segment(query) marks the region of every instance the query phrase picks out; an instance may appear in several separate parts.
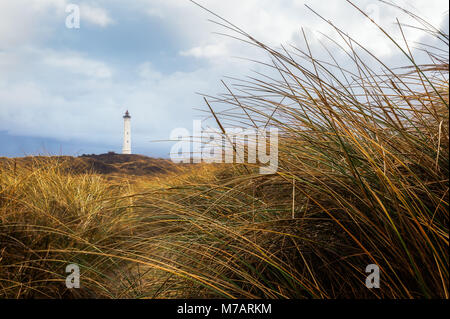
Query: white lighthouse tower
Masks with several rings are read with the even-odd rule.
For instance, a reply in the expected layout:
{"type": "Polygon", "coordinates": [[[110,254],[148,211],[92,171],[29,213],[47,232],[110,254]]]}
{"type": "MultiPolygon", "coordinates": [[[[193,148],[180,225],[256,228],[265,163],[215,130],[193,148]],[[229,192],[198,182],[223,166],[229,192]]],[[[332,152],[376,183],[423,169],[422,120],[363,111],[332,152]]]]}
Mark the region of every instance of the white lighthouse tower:
{"type": "Polygon", "coordinates": [[[124,119],[124,136],[123,145],[122,154],[131,154],[131,117],[128,111],[128,109],[123,117],[124,119]]]}

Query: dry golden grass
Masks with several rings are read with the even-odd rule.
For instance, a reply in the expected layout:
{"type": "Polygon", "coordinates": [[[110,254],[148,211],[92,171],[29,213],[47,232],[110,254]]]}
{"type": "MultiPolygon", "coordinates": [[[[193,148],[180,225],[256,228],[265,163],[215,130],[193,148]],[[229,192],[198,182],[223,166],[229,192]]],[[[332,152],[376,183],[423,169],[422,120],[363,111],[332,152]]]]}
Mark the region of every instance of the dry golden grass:
{"type": "Polygon", "coordinates": [[[61,172],[56,164],[51,162],[34,171],[2,169],[0,184],[0,296],[14,298],[49,297],[164,298],[174,297],[277,298],[449,298],[449,229],[448,35],[417,18],[419,23],[448,50],[426,47],[431,62],[418,66],[412,53],[402,44],[397,46],[411,63],[400,69],[390,69],[373,56],[360,56],[362,48],[340,30],[335,30],[349,46],[344,49],[352,66],[344,71],[335,61],[318,61],[306,49],[274,50],[225,21],[219,21],[231,31],[270,54],[279,78],[262,78],[236,83],[235,92],[208,99],[217,121],[275,126],[280,129],[279,170],[275,175],[261,176],[253,165],[203,165],[183,168],[183,172],[134,181],[112,181],[93,174],[74,175],[61,172]],[[78,263],[82,270],[82,289],[68,291],[64,286],[64,268],[69,263],[78,263]],[[375,263],[381,268],[381,289],[367,289],[364,282],[366,265],[375,263]],[[367,58],[374,59],[384,73],[380,74],[368,67],[367,58]],[[219,102],[227,107],[227,112],[218,112],[219,102]]]}

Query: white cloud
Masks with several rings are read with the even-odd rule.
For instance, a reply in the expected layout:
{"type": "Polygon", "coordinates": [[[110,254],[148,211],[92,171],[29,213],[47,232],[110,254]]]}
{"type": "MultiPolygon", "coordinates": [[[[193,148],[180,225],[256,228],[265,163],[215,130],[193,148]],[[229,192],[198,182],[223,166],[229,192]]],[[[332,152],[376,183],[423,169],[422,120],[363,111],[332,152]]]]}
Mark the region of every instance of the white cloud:
{"type": "Polygon", "coordinates": [[[105,63],[86,58],[77,53],[69,52],[65,53],[57,52],[47,51],[44,53],[45,57],[43,59],[44,64],[52,67],[61,68],[64,72],[83,75],[89,77],[97,78],[102,79],[111,78],[113,73],[112,71],[105,63]]]}
{"type": "MultiPolygon", "coordinates": [[[[382,58],[390,55],[397,50],[394,44],[390,42],[382,32],[348,3],[344,0],[326,1],[301,0],[287,1],[259,0],[238,0],[216,1],[197,0],[200,4],[244,30],[257,39],[272,46],[277,46],[281,44],[291,43],[301,36],[301,27],[314,31],[317,39],[325,39],[319,32],[331,35],[336,41],[341,41],[332,28],[304,6],[306,4],[339,27],[357,40],[365,44],[367,48],[382,58]]],[[[165,22],[173,31],[179,35],[179,40],[187,47],[179,52],[186,56],[192,56],[197,58],[214,59],[220,54],[248,52],[240,46],[238,41],[211,33],[216,32],[232,33],[224,28],[207,21],[211,19],[223,23],[218,18],[198,7],[188,1],[170,0],[140,0],[151,12],[157,10],[158,14],[165,17],[165,22]],[[221,46],[216,46],[219,38],[221,46]]],[[[397,16],[402,23],[418,25],[412,19],[397,9],[373,0],[362,0],[355,2],[358,6],[369,14],[397,39],[402,39],[398,27],[394,24],[397,16]]],[[[448,3],[441,0],[417,1],[395,0],[397,4],[422,16],[428,21],[432,21],[438,25],[443,18],[443,13],[448,10],[448,3]]],[[[413,42],[418,40],[423,33],[416,29],[408,28],[404,30],[409,41],[413,42]]]]}
{"type": "Polygon", "coordinates": [[[172,128],[183,126],[190,127],[195,113],[192,107],[201,105],[201,97],[193,93],[197,91],[206,92],[211,88],[211,84],[216,85],[215,76],[225,70],[205,68],[189,72],[178,72],[163,75],[152,69],[146,62],[142,67],[144,78],[128,83],[117,82],[94,79],[87,81],[78,81],[72,76],[59,76],[62,83],[58,86],[29,80],[19,83],[0,84],[0,120],[2,124],[2,130],[6,130],[11,134],[58,138],[64,140],[73,139],[112,144],[117,144],[120,151],[122,120],[122,114],[128,108],[133,116],[133,132],[135,145],[151,148],[150,140],[166,140],[172,128]]]}
{"type": "MultiPolygon", "coordinates": [[[[51,37],[58,29],[64,27],[65,19],[67,15],[65,11],[66,7],[72,1],[66,0],[22,0],[6,1],[0,1],[0,50],[13,48],[23,45],[28,45],[39,43],[40,40],[51,37]]],[[[105,28],[114,22],[106,10],[95,4],[92,5],[87,1],[80,5],[81,17],[81,23],[85,21],[90,24],[105,28]]]]}
{"type": "Polygon", "coordinates": [[[149,16],[158,18],[162,19],[166,17],[165,16],[161,10],[157,8],[152,7],[147,9],[146,12],[149,16]]]}
{"type": "Polygon", "coordinates": [[[81,22],[82,24],[84,20],[86,20],[90,23],[97,25],[101,27],[105,27],[113,23],[113,19],[109,16],[108,12],[104,9],[99,7],[89,5],[85,3],[84,3],[80,5],[80,16],[81,22]]]}
{"type": "Polygon", "coordinates": [[[163,76],[160,72],[155,69],[151,62],[147,61],[138,66],[137,70],[138,74],[142,79],[149,80],[160,80],[163,76]]]}
{"type": "Polygon", "coordinates": [[[183,51],[180,52],[180,55],[185,56],[191,56],[197,58],[205,58],[212,59],[229,55],[227,48],[224,43],[220,43],[218,44],[208,44],[203,46],[199,46],[183,51]]]}

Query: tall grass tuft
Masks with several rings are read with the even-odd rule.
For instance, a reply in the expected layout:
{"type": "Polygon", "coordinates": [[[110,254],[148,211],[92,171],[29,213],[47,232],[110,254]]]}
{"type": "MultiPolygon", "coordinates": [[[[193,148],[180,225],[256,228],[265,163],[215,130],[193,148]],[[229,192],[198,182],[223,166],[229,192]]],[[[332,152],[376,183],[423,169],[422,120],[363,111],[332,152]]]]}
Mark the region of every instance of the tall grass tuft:
{"type": "MultiPolygon", "coordinates": [[[[448,89],[448,35],[407,11],[441,47],[422,45],[421,50],[428,56],[429,62],[419,65],[408,41],[398,42],[381,27],[372,21],[398,49],[408,64],[392,68],[330,22],[341,42],[330,39],[347,59],[339,61],[331,54],[329,60],[316,59],[304,33],[305,46],[276,49],[258,41],[244,31],[218,16],[218,24],[228,29],[233,36],[268,53],[272,64],[263,63],[268,69],[267,74],[236,82],[232,90],[225,84],[226,93],[218,97],[206,97],[208,107],[220,127],[249,125],[257,128],[276,127],[281,131],[278,172],[270,177],[258,175],[254,166],[228,168],[201,183],[186,183],[163,193],[171,199],[167,210],[175,213],[176,219],[186,224],[162,245],[184,261],[179,265],[208,282],[196,282],[224,297],[278,298],[448,298],[449,268],[448,241],[448,178],[449,174],[448,89]],[[370,264],[378,265],[381,272],[381,289],[368,289],[365,284],[366,268],[370,264]]],[[[398,23],[399,32],[404,35],[404,26],[398,23]]],[[[356,10],[370,19],[362,10],[355,6],[356,10]]]]}

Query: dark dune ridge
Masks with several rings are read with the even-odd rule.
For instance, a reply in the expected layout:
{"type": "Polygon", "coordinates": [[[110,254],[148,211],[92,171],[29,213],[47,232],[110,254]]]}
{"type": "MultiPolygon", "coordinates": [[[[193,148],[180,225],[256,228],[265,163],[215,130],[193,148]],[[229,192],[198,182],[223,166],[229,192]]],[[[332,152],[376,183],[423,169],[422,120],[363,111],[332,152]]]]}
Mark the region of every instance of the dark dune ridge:
{"type": "Polygon", "coordinates": [[[141,176],[172,172],[176,170],[177,165],[167,159],[147,157],[142,155],[107,153],[98,155],[94,154],[84,155],[78,157],[66,156],[30,156],[18,158],[10,158],[0,157],[0,169],[6,166],[14,166],[33,170],[33,168],[47,161],[55,161],[61,163],[62,169],[73,174],[77,174],[92,173],[108,175],[126,175],[141,176]]]}

